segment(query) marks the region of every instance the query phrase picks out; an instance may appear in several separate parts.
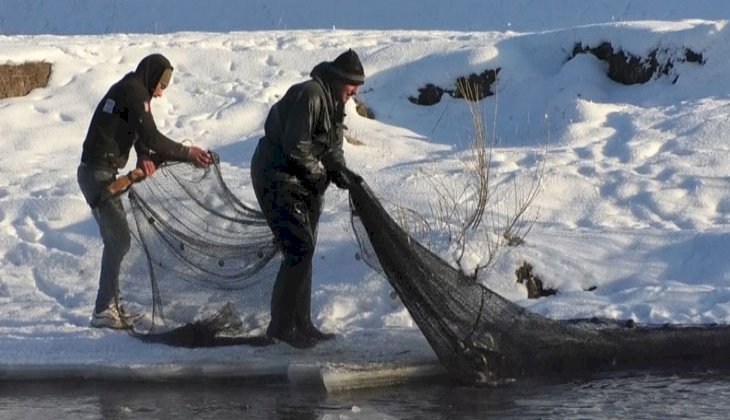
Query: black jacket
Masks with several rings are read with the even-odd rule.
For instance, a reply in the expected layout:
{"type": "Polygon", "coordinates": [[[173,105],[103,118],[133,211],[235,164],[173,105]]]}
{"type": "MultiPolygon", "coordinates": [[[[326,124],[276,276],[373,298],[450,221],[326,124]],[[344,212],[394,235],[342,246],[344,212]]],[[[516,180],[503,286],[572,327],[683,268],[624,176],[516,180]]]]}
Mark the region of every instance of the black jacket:
{"type": "Polygon", "coordinates": [[[327,69],[329,62],[323,62],[316,66],[310,74],[312,79],[292,86],[286,93],[271,109],[265,122],[265,137],[261,139],[252,160],[252,170],[272,181],[285,181],[298,182],[306,186],[326,175],[326,170],[345,166],[343,147],[343,134],[344,104],[333,96],[330,85],[331,77],[327,69]]]}
{"type": "Polygon", "coordinates": [[[159,161],[168,160],[187,160],[188,148],[170,139],[158,131],[151,113],[150,102],[153,92],[165,69],[172,69],[170,62],[161,54],[154,54],[142,59],[135,72],[129,73],[111,87],[98,105],[94,113],[83,145],[82,162],[94,166],[103,166],[122,169],[127,163],[130,151],[133,145],[138,155],[149,155],[159,161]]]}

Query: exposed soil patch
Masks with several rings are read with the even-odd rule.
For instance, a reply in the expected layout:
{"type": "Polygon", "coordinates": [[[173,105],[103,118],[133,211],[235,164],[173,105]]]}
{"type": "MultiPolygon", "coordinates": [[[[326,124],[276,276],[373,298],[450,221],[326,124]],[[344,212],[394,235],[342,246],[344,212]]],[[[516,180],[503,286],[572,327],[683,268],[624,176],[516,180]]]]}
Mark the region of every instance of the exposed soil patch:
{"type": "Polygon", "coordinates": [[[535,299],[542,297],[555,295],[558,290],[550,288],[544,289],[542,280],[537,276],[532,273],[533,268],[530,263],[524,262],[516,271],[515,273],[517,277],[517,282],[526,286],[528,293],[528,298],[535,299]]]}
{"type": "Polygon", "coordinates": [[[467,76],[461,76],[457,78],[452,89],[446,89],[430,83],[423,87],[418,89],[419,94],[416,98],[412,96],[408,98],[414,104],[430,106],[440,102],[444,92],[454,98],[462,98],[471,101],[477,101],[494,94],[492,87],[497,80],[497,76],[501,68],[496,69],[488,69],[479,74],[473,73],[467,76]]]}
{"type": "Polygon", "coordinates": [[[356,97],[353,97],[356,107],[356,111],[358,115],[371,119],[375,119],[375,115],[371,108],[366,105],[362,100],[356,97]]]}
{"type": "MultiPolygon", "coordinates": [[[[704,64],[704,58],[702,54],[687,48],[678,53],[674,50],[664,49],[656,49],[652,51],[645,57],[637,56],[615,48],[611,43],[605,42],[595,47],[591,47],[580,43],[575,44],[570,60],[579,54],[591,54],[608,63],[609,67],[607,75],[612,80],[627,85],[647,82],[661,76],[668,76],[673,77],[672,83],[675,83],[679,76],[673,72],[675,63],[682,62],[704,64]]],[[[461,98],[471,101],[477,101],[494,94],[492,88],[496,81],[501,68],[486,70],[479,74],[474,73],[467,76],[461,76],[456,79],[453,88],[446,88],[429,83],[418,89],[418,95],[409,97],[410,102],[420,105],[430,106],[440,102],[445,93],[454,98],[461,98]]]]}
{"type": "Polygon", "coordinates": [[[0,65],[0,99],[11,97],[25,96],[33,89],[41,87],[46,87],[51,73],[52,64],[44,62],[28,62],[21,64],[4,64],[0,65]]]}
{"type": "Polygon", "coordinates": [[[444,93],[444,89],[440,87],[430,83],[429,82],[426,86],[418,89],[419,93],[418,97],[409,97],[410,102],[415,104],[420,105],[430,106],[440,102],[441,98],[444,93]]]}
{"type": "Polygon", "coordinates": [[[473,73],[468,76],[463,76],[456,79],[456,91],[447,91],[453,98],[462,98],[468,101],[478,101],[486,97],[494,95],[495,94],[491,90],[492,85],[497,81],[497,75],[501,69],[499,68],[492,70],[486,70],[478,75],[473,73]]]}
{"type": "MultiPolygon", "coordinates": [[[[574,47],[571,59],[577,55],[589,53],[608,63],[609,67],[607,75],[611,80],[627,85],[646,83],[653,78],[664,76],[671,76],[675,62],[688,62],[704,64],[703,55],[686,48],[680,56],[675,56],[667,49],[656,49],[650,52],[646,58],[627,53],[620,49],[616,50],[611,43],[605,42],[596,47],[585,46],[578,42],[574,47]]],[[[675,83],[679,76],[674,73],[672,83],[675,83]]]]}

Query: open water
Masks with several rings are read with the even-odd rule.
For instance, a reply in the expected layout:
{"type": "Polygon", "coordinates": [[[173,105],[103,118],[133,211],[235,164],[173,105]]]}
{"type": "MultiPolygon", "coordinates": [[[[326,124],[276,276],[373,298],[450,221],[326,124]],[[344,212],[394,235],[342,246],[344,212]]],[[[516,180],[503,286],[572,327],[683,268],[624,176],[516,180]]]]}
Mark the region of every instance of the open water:
{"type": "Polygon", "coordinates": [[[330,393],[318,388],[298,388],[288,384],[223,382],[149,383],[97,381],[0,382],[0,419],[9,419],[304,419],[544,419],[730,419],[730,370],[686,369],[653,371],[628,371],[562,379],[551,378],[525,379],[495,388],[475,388],[460,386],[442,378],[428,383],[354,391],[330,393]]]}

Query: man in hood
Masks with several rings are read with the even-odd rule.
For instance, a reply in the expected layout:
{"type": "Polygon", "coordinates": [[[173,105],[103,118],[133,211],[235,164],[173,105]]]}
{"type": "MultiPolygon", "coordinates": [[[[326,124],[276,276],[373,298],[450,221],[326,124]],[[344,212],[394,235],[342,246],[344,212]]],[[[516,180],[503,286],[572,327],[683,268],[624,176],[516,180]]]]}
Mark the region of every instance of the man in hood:
{"type": "Polygon", "coordinates": [[[135,149],[137,157],[137,167],[144,171],[145,176],[151,176],[159,163],[169,160],[188,161],[200,167],[205,167],[212,163],[212,155],[198,147],[183,145],[170,139],[158,131],[151,112],[150,100],[161,96],[171,81],[173,68],[168,59],[159,54],[152,54],[141,60],[135,71],[127,74],[110,88],[99,103],[92,117],[84,143],[81,161],[77,171],[78,183],[97,223],[104,243],[98,292],[90,326],[101,328],[127,328],[129,324],[123,319],[118,304],[119,271],[123,259],[130,247],[130,233],[121,197],[99,200],[107,187],[116,179],[119,170],[126,166],[131,148],[135,149]]]}
{"type": "Polygon", "coordinates": [[[259,142],[251,162],[251,177],[258,202],[282,250],[283,258],[273,290],[271,304],[271,320],[267,330],[267,335],[298,348],[310,348],[320,341],[334,338],[334,334],[323,333],[313,325],[311,318],[312,259],[316,242],[318,221],[322,210],[324,193],[331,181],[344,190],[352,183],[362,181],[349,179],[341,170],[345,167],[343,148],[343,125],[345,103],[356,94],[366,78],[358,55],[350,49],[331,62],[320,62],[310,73],[311,79],[290,87],[282,99],[272,106],[265,122],[265,135],[259,142]]]}

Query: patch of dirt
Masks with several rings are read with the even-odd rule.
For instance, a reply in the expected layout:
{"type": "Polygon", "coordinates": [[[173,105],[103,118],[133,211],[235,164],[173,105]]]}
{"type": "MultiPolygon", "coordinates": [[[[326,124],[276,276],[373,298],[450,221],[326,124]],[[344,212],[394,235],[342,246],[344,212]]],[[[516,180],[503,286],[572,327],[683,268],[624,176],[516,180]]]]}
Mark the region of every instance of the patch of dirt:
{"type": "Polygon", "coordinates": [[[415,104],[429,106],[439,103],[444,93],[449,95],[454,98],[463,99],[470,101],[478,101],[486,97],[494,95],[491,88],[496,82],[498,74],[501,69],[488,69],[479,74],[473,73],[467,76],[461,76],[456,79],[453,89],[446,89],[430,83],[423,87],[418,89],[419,93],[417,97],[409,96],[409,101],[415,104]]]}
{"type": "MultiPolygon", "coordinates": [[[[667,49],[656,49],[650,52],[647,57],[641,57],[625,52],[621,48],[616,49],[611,43],[605,42],[595,47],[585,46],[581,43],[575,44],[572,54],[568,59],[569,60],[580,54],[592,54],[599,59],[607,62],[609,67],[607,75],[610,79],[626,85],[637,84],[642,84],[661,76],[673,76],[672,84],[676,82],[679,76],[673,72],[675,63],[682,62],[704,64],[705,60],[702,54],[686,48],[678,52],[667,49]]],[[[454,88],[445,88],[429,83],[418,89],[418,96],[409,96],[409,101],[418,105],[431,106],[440,102],[445,93],[454,98],[461,98],[471,101],[478,101],[494,94],[491,88],[497,81],[497,77],[501,68],[486,70],[479,74],[473,73],[467,76],[461,76],[456,79],[454,88]]]]}
{"type": "Polygon", "coordinates": [[[344,138],[347,143],[357,146],[361,146],[365,144],[365,143],[357,138],[346,134],[345,136],[344,134],[344,138]]]}
{"type": "Polygon", "coordinates": [[[478,101],[486,97],[494,95],[495,94],[491,90],[492,85],[497,82],[497,76],[501,69],[486,70],[478,75],[473,73],[468,76],[457,77],[456,84],[457,89],[453,92],[449,91],[448,93],[455,98],[462,98],[468,101],[478,101]]]}
{"type": "Polygon", "coordinates": [[[370,108],[360,99],[356,97],[353,97],[356,107],[356,111],[358,115],[371,119],[375,119],[375,115],[371,108],[370,108]]]}
{"type": "Polygon", "coordinates": [[[444,93],[444,89],[433,84],[429,83],[426,86],[418,89],[419,93],[418,97],[409,96],[409,101],[415,104],[419,105],[430,106],[439,103],[444,93]]]}
{"type": "Polygon", "coordinates": [[[525,262],[516,270],[517,282],[526,286],[529,299],[536,299],[542,297],[555,295],[558,291],[555,289],[550,288],[544,289],[542,280],[537,276],[532,273],[533,268],[531,264],[525,262]]]}
{"type": "MultiPolygon", "coordinates": [[[[572,55],[569,60],[580,54],[590,53],[599,59],[607,62],[609,66],[607,75],[612,80],[625,85],[642,84],[647,82],[656,77],[671,76],[675,61],[705,64],[702,54],[685,48],[681,57],[673,57],[668,49],[661,50],[657,49],[651,51],[647,57],[641,57],[625,52],[621,49],[616,50],[611,43],[605,42],[594,48],[579,43],[575,44],[572,55]]],[[[676,82],[679,76],[675,74],[672,83],[676,82]]]]}
{"type": "Polygon", "coordinates": [[[33,89],[46,87],[51,73],[52,67],[51,63],[41,62],[28,62],[21,64],[4,64],[0,65],[0,99],[12,97],[25,96],[33,89]]]}

